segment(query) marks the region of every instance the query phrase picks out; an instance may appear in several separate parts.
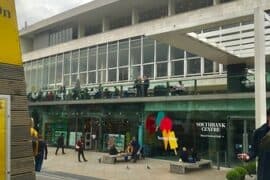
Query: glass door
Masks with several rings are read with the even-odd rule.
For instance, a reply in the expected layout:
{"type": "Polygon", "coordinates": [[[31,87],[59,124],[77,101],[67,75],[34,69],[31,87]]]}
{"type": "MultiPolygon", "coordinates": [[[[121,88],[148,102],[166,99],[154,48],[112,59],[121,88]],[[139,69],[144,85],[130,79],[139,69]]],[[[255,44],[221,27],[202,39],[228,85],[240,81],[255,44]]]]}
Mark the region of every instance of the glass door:
{"type": "Polygon", "coordinates": [[[251,147],[252,137],[255,121],[254,117],[233,116],[229,116],[227,124],[228,124],[227,131],[227,144],[228,166],[232,166],[234,165],[241,164],[241,161],[238,160],[237,155],[238,153],[247,152],[248,152],[251,147]]]}

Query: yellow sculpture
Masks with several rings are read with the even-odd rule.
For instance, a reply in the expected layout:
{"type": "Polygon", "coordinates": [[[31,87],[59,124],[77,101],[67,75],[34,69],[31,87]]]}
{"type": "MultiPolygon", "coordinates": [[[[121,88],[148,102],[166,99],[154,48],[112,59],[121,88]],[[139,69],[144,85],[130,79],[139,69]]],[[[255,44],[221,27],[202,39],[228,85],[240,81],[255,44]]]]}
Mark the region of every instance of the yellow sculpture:
{"type": "Polygon", "coordinates": [[[30,134],[32,138],[32,142],[33,154],[35,157],[38,153],[38,133],[34,128],[34,121],[32,117],[31,119],[31,123],[30,134]]]}

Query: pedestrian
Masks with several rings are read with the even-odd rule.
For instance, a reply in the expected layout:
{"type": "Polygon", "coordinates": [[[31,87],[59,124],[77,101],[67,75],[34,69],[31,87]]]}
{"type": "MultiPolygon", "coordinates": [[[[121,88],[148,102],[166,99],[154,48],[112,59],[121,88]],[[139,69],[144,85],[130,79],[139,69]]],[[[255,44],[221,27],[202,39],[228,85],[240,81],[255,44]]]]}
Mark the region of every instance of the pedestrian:
{"type": "Polygon", "coordinates": [[[269,164],[270,160],[270,109],[268,109],[267,112],[267,119],[266,123],[262,125],[262,126],[255,130],[253,137],[252,147],[250,151],[251,152],[246,153],[238,154],[238,157],[240,160],[249,161],[257,157],[258,157],[257,177],[257,180],[269,180],[270,178],[269,164]]]}
{"type": "Polygon", "coordinates": [[[136,141],[136,137],[133,137],[131,142],[130,143],[132,147],[132,156],[131,154],[134,164],[136,162],[138,158],[138,154],[140,150],[140,146],[137,140],[136,141]]]}
{"type": "Polygon", "coordinates": [[[143,89],[144,87],[144,96],[147,97],[148,95],[148,89],[150,85],[150,82],[147,76],[144,76],[143,89]]]}
{"type": "Polygon", "coordinates": [[[56,150],[55,155],[57,155],[59,148],[62,148],[62,154],[65,154],[64,149],[64,133],[60,133],[62,134],[58,137],[57,142],[57,146],[56,150]]]}
{"type": "Polygon", "coordinates": [[[47,143],[43,140],[42,135],[39,135],[38,138],[38,146],[37,155],[35,157],[35,171],[40,172],[42,167],[43,159],[45,159],[46,161],[48,152],[47,147],[47,143]]]}
{"type": "Polygon", "coordinates": [[[136,95],[137,97],[141,97],[142,95],[142,79],[139,75],[136,80],[134,82],[134,86],[136,89],[136,95]]]}
{"type": "Polygon", "coordinates": [[[80,157],[81,155],[83,159],[86,163],[87,161],[84,155],[84,141],[82,135],[79,141],[77,141],[76,145],[76,149],[78,152],[78,161],[81,162],[80,157]]]}

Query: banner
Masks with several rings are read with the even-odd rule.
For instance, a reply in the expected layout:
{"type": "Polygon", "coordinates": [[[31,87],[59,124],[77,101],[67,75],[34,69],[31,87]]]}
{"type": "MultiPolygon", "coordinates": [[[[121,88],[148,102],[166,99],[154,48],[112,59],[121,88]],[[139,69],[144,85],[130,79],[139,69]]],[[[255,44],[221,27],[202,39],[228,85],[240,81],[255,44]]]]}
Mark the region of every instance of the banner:
{"type": "Polygon", "coordinates": [[[6,137],[6,116],[6,101],[2,99],[0,99],[0,141],[1,145],[0,152],[0,179],[6,179],[6,171],[7,167],[6,154],[6,144],[7,146],[6,137]]]}
{"type": "Polygon", "coordinates": [[[22,63],[21,58],[21,54],[20,50],[17,23],[15,9],[14,0],[0,0],[0,63],[10,64],[17,65],[21,65],[22,63]]]}

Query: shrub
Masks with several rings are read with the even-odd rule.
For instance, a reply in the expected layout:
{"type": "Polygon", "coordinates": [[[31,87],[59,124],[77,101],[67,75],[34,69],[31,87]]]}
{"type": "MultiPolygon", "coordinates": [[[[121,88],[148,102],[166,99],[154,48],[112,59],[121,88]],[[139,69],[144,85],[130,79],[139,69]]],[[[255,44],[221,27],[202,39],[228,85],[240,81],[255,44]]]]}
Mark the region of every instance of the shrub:
{"type": "Polygon", "coordinates": [[[239,172],[234,169],[233,169],[229,171],[226,176],[227,180],[241,180],[241,176],[240,176],[239,172]]]}
{"type": "Polygon", "coordinates": [[[235,170],[239,173],[242,180],[246,179],[245,178],[245,175],[249,173],[248,172],[245,168],[241,167],[237,167],[233,169],[235,170]]]}
{"type": "Polygon", "coordinates": [[[247,170],[248,174],[256,174],[256,162],[252,162],[248,163],[242,167],[245,168],[247,170]]]}

